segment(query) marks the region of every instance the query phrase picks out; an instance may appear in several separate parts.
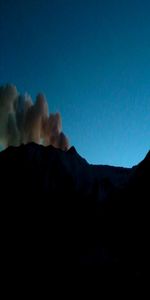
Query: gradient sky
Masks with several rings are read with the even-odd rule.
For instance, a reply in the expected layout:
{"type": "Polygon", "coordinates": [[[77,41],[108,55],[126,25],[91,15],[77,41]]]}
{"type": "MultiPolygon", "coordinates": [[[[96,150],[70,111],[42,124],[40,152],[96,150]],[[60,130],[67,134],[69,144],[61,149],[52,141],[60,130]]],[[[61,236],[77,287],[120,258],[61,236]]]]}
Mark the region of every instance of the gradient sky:
{"type": "Polygon", "coordinates": [[[69,136],[71,144],[75,146],[80,155],[85,157],[89,163],[126,166],[130,167],[143,159],[150,147],[150,11],[150,0],[141,0],[44,0],[0,0],[0,85],[7,82],[14,83],[20,92],[28,91],[34,99],[38,92],[44,92],[48,100],[50,111],[60,111],[63,119],[63,130],[69,136]]]}

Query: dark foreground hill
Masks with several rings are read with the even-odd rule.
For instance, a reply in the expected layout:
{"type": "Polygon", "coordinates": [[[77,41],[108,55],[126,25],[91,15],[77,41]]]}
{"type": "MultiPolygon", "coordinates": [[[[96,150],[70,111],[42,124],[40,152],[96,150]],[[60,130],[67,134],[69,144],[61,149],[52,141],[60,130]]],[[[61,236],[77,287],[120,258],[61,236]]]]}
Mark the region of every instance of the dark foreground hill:
{"type": "Polygon", "coordinates": [[[10,281],[20,283],[43,282],[58,289],[62,286],[68,288],[73,285],[77,288],[79,285],[87,289],[92,283],[101,289],[102,281],[119,283],[117,282],[137,281],[141,280],[148,270],[149,246],[149,230],[150,170],[150,151],[144,160],[132,168],[126,168],[106,166],[96,166],[88,164],[76,151],[74,147],[66,152],[56,149],[51,146],[45,147],[31,143],[25,146],[11,147],[0,153],[0,188],[1,194],[0,198],[1,226],[1,262],[3,266],[3,279],[9,277],[10,281]]]}

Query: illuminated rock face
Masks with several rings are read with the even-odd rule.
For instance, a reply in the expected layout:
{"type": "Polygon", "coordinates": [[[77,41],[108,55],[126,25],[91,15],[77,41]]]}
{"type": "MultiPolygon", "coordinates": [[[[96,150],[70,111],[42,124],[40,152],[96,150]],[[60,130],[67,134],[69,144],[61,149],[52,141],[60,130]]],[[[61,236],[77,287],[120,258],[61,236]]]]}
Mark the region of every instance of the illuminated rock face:
{"type": "Polygon", "coordinates": [[[106,166],[96,166],[88,164],[76,151],[73,146],[66,152],[50,146],[46,147],[32,143],[16,147],[10,147],[0,153],[0,176],[1,198],[2,232],[2,250],[6,268],[20,269],[24,276],[29,275],[31,267],[35,274],[44,272],[48,269],[52,272],[57,272],[54,277],[61,273],[61,280],[67,280],[77,272],[79,279],[81,274],[89,281],[98,276],[105,278],[118,278],[125,275],[137,278],[142,277],[149,255],[148,230],[149,226],[148,222],[149,218],[148,213],[149,201],[150,151],[142,162],[130,169],[106,166]],[[63,270],[67,270],[65,275],[63,270]]]}

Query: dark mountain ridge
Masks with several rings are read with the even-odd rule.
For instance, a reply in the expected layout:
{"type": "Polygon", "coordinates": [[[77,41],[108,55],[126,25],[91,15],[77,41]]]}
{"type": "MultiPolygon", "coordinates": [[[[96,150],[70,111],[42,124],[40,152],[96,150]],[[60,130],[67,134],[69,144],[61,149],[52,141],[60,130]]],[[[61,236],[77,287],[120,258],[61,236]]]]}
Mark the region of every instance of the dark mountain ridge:
{"type": "Polygon", "coordinates": [[[139,280],[145,273],[144,269],[148,267],[149,248],[148,237],[149,220],[148,211],[148,201],[150,197],[149,189],[150,167],[150,151],[144,160],[132,168],[126,168],[107,166],[96,166],[88,164],[76,151],[73,146],[66,152],[56,149],[51,146],[46,147],[32,143],[18,147],[11,147],[0,153],[0,169],[2,240],[3,261],[10,271],[15,269],[21,274],[30,276],[30,270],[35,274],[47,273],[47,269],[54,274],[54,278],[58,282],[57,273],[61,274],[61,280],[70,280],[76,276],[87,283],[101,278],[118,280],[124,277],[139,280]]]}

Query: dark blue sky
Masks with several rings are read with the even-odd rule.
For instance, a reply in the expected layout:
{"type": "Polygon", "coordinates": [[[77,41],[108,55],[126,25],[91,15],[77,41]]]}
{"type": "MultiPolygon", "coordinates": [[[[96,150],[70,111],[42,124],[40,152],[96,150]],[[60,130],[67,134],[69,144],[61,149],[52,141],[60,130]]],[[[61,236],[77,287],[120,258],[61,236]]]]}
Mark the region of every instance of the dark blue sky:
{"type": "Polygon", "coordinates": [[[139,162],[146,154],[150,147],[150,25],[150,1],[126,0],[37,0],[0,0],[0,84],[11,82],[15,84],[20,92],[28,91],[34,99],[38,91],[44,92],[48,100],[50,111],[60,111],[62,115],[64,132],[70,137],[71,144],[75,146],[79,153],[92,163],[131,166],[139,162]]]}

